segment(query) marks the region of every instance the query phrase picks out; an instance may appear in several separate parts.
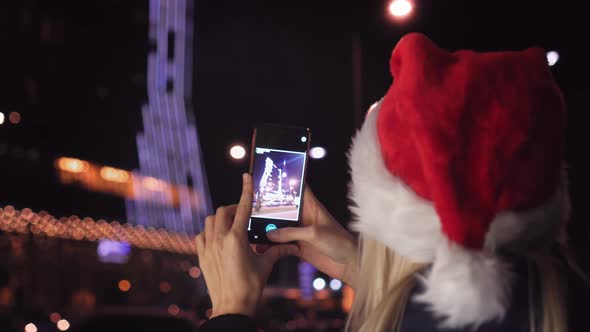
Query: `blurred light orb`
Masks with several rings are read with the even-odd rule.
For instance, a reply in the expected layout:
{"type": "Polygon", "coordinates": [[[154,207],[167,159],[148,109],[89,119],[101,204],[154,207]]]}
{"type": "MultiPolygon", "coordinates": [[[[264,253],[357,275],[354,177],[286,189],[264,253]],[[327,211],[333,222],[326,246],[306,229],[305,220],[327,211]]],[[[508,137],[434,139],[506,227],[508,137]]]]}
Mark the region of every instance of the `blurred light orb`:
{"type": "Polygon", "coordinates": [[[49,317],[51,322],[55,324],[57,324],[58,321],[62,319],[61,315],[59,313],[55,312],[53,313],[51,313],[49,317]]]}
{"type": "Polygon", "coordinates": [[[20,123],[21,119],[21,116],[19,112],[11,112],[9,115],[9,120],[12,124],[16,124],[20,123]]]}
{"type": "Polygon", "coordinates": [[[100,176],[104,179],[108,181],[116,182],[121,183],[126,183],[129,179],[129,174],[127,171],[110,167],[106,166],[105,166],[100,169],[100,176]]]}
{"type": "Polygon", "coordinates": [[[301,138],[301,142],[305,143],[307,141],[307,137],[306,136],[302,136],[301,138]]]}
{"type": "Polygon", "coordinates": [[[244,147],[240,145],[235,145],[230,148],[230,156],[234,159],[239,160],[244,158],[246,154],[246,151],[244,147]]]}
{"type": "Polygon", "coordinates": [[[318,290],[323,290],[326,286],[326,281],[322,278],[317,278],[313,280],[313,284],[312,284],[314,289],[320,291],[318,290]]]}
{"type": "Polygon", "coordinates": [[[172,286],[169,282],[165,281],[164,281],[160,283],[159,288],[161,292],[166,294],[170,292],[172,288],[172,286]]]}
{"type": "Polygon", "coordinates": [[[5,119],[5,117],[4,113],[0,112],[0,125],[4,123],[5,119]]]}
{"type": "Polygon", "coordinates": [[[180,312],[180,308],[175,304],[170,304],[168,308],[168,313],[171,315],[175,316],[179,314],[180,312]]]}
{"type": "Polygon", "coordinates": [[[29,323],[25,326],[24,331],[27,332],[37,332],[37,327],[33,323],[29,323]]]}
{"type": "Polygon", "coordinates": [[[555,65],[558,61],[559,60],[559,56],[558,52],[554,51],[550,51],[546,53],[546,54],[548,65],[551,66],[555,65]]]}
{"type": "Polygon", "coordinates": [[[332,290],[337,291],[341,289],[342,287],[342,282],[340,280],[336,279],[332,279],[329,285],[332,290]]]}
{"type": "Polygon", "coordinates": [[[326,155],[326,150],[322,147],[313,147],[309,152],[310,157],[314,159],[321,159],[325,157],[326,155]]]}
{"type": "Polygon", "coordinates": [[[142,185],[147,189],[151,191],[163,191],[166,187],[166,183],[160,180],[153,177],[147,176],[142,179],[142,185]]]}
{"type": "Polygon", "coordinates": [[[64,319],[62,319],[57,322],[57,328],[61,331],[65,331],[69,329],[70,325],[68,321],[64,319]]]}
{"type": "Polygon", "coordinates": [[[85,162],[78,159],[62,157],[58,159],[58,165],[60,169],[73,173],[80,173],[84,172],[88,168],[88,164],[85,162]]]}
{"type": "Polygon", "coordinates": [[[407,0],[395,0],[390,3],[390,4],[388,8],[391,15],[395,17],[404,17],[408,15],[412,11],[413,7],[412,3],[407,0]]]}
{"type": "Polygon", "coordinates": [[[129,291],[131,287],[131,283],[127,280],[123,279],[124,280],[120,280],[118,284],[119,290],[122,292],[127,292],[129,291]]]}
{"type": "Polygon", "coordinates": [[[189,269],[189,273],[190,277],[195,278],[193,279],[198,279],[200,277],[201,273],[200,267],[194,266],[189,269]]]}

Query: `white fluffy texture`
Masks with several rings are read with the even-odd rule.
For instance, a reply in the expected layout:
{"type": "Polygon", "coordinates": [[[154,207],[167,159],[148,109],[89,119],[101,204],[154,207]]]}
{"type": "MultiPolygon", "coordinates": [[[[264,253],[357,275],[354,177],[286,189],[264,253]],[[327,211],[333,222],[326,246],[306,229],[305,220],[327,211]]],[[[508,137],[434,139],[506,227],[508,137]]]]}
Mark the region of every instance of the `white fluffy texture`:
{"type": "Polygon", "coordinates": [[[437,318],[441,318],[441,326],[447,328],[459,328],[469,326],[476,328],[485,322],[496,319],[502,320],[510,303],[511,282],[513,277],[508,266],[499,260],[497,256],[489,253],[467,250],[458,245],[446,242],[439,245],[436,254],[436,259],[431,269],[425,277],[421,279],[425,287],[425,291],[415,296],[414,300],[425,303],[437,318]]]}
{"type": "Polygon", "coordinates": [[[352,178],[350,197],[353,203],[352,210],[356,217],[351,226],[354,230],[370,236],[402,255],[416,262],[434,262],[432,269],[424,280],[425,290],[417,299],[429,305],[435,315],[441,318],[446,327],[460,327],[468,325],[478,325],[488,320],[502,318],[509,303],[510,279],[509,268],[492,254],[499,249],[518,250],[528,250],[554,239],[568,209],[569,203],[565,182],[548,203],[538,208],[522,212],[505,212],[498,214],[491,226],[485,242],[485,253],[468,250],[449,242],[442,232],[439,218],[431,202],[421,198],[410,188],[386,169],[381,153],[376,124],[381,102],[367,116],[363,126],[354,139],[349,154],[349,160],[352,178]]]}
{"type": "Polygon", "coordinates": [[[431,262],[434,258],[434,247],[444,239],[441,230],[439,218],[434,209],[432,203],[419,197],[408,187],[386,169],[382,158],[377,136],[376,123],[381,102],[367,115],[363,126],[354,139],[349,154],[349,158],[352,180],[350,196],[354,204],[351,208],[357,219],[351,226],[356,231],[367,234],[403,255],[417,262],[431,262]]]}

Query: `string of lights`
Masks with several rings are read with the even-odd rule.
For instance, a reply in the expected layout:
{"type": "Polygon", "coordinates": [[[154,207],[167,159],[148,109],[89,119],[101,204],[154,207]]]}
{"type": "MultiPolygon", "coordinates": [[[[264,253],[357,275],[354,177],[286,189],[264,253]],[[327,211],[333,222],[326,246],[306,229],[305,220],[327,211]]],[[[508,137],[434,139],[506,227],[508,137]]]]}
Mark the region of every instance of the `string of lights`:
{"type": "Polygon", "coordinates": [[[117,221],[108,222],[102,219],[96,221],[88,217],[82,219],[76,216],[56,218],[45,211],[35,212],[28,208],[18,210],[10,205],[0,209],[0,231],[15,233],[30,233],[36,236],[95,242],[101,240],[110,240],[129,243],[133,247],[180,254],[197,255],[196,244],[191,236],[185,233],[170,232],[163,229],[156,229],[152,227],[144,227],[140,225],[133,226],[128,224],[121,224],[117,221]]]}

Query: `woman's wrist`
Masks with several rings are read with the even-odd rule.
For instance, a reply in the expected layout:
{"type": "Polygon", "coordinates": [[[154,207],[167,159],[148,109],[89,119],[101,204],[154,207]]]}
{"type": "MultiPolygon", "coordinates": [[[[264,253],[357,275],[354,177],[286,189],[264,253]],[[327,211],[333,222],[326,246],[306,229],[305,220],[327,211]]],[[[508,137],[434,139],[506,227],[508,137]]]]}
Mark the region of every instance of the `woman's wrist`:
{"type": "Polygon", "coordinates": [[[256,301],[249,301],[243,300],[245,301],[233,301],[229,303],[217,305],[213,305],[210,319],[211,318],[227,314],[239,314],[247,316],[253,318],[255,314],[256,308],[256,301]]]}
{"type": "Polygon", "coordinates": [[[358,243],[355,238],[351,243],[351,245],[349,249],[351,260],[347,263],[342,277],[342,281],[347,284],[352,288],[355,288],[359,267],[358,265],[359,261],[358,257],[359,253],[358,247],[358,243]]]}
{"type": "Polygon", "coordinates": [[[342,281],[347,284],[352,288],[355,289],[357,276],[358,274],[358,263],[357,254],[355,253],[354,257],[351,262],[349,262],[346,266],[343,274],[342,281]]]}

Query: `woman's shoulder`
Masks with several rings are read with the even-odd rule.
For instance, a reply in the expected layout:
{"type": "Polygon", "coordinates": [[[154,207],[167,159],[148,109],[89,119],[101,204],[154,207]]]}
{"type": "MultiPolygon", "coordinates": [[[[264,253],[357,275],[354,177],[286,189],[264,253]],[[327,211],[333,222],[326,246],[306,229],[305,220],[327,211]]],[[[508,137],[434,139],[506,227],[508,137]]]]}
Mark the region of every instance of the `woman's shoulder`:
{"type": "MultiPolygon", "coordinates": [[[[533,264],[530,259],[510,259],[514,276],[511,295],[511,301],[505,316],[502,320],[487,322],[476,328],[470,327],[459,329],[450,329],[440,330],[442,320],[433,316],[431,311],[423,304],[410,299],[407,305],[401,331],[421,331],[474,332],[520,331],[527,332],[531,330],[531,325],[538,325],[543,323],[543,294],[542,287],[543,281],[547,276],[540,275],[548,272],[538,268],[538,264],[533,264]]],[[[541,256],[558,272],[559,279],[557,282],[563,286],[562,293],[567,309],[569,332],[588,331],[590,326],[590,315],[588,315],[587,306],[590,301],[590,279],[584,271],[575,263],[575,259],[564,250],[556,250],[550,254],[541,256]]],[[[411,298],[425,290],[419,282],[412,293],[411,298]]]]}
{"type": "Polygon", "coordinates": [[[523,262],[519,261],[513,263],[514,269],[514,277],[512,285],[512,292],[511,303],[503,320],[499,321],[489,321],[477,327],[469,326],[464,328],[448,329],[440,329],[443,324],[443,320],[434,316],[427,306],[422,303],[413,300],[414,296],[424,292],[424,286],[419,282],[413,290],[405,311],[401,331],[404,332],[414,331],[433,332],[443,331],[448,332],[496,332],[500,331],[529,332],[529,271],[523,262]]]}

